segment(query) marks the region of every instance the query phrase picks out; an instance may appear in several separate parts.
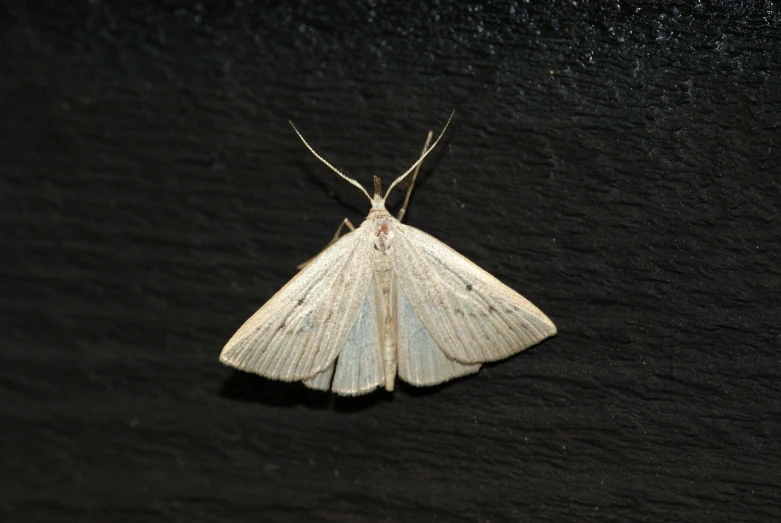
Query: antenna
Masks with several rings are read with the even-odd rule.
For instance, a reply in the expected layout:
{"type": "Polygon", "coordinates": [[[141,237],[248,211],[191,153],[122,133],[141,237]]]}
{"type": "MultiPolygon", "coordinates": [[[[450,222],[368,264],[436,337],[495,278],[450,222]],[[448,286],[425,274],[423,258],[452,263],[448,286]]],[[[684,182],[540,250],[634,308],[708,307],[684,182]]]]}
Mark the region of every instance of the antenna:
{"type": "Polygon", "coordinates": [[[385,200],[393,188],[416,168],[423,160],[436,146],[444,134],[455,112],[454,109],[440,134],[430,148],[424,151],[419,159],[403,174],[396,179],[389,187],[385,194],[384,200],[385,200]]]}
{"type": "Polygon", "coordinates": [[[344,179],[361,190],[372,203],[373,199],[368,193],[357,181],[347,176],[317,153],[307,142],[291,121],[288,121],[294,130],[304,144],[313,155],[344,179]]]}

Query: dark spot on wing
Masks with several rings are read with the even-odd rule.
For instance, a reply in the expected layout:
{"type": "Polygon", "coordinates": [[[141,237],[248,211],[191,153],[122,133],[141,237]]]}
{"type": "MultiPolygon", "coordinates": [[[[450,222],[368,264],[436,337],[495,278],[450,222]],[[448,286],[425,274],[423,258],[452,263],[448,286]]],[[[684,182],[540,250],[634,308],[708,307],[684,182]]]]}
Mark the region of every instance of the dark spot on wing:
{"type": "Polygon", "coordinates": [[[466,286],[466,290],[468,291],[472,291],[473,287],[471,284],[467,284],[466,286]]]}
{"type": "Polygon", "coordinates": [[[297,306],[301,306],[302,305],[304,301],[303,299],[299,299],[297,303],[297,306]]]}
{"type": "Polygon", "coordinates": [[[496,311],[496,310],[493,306],[489,306],[488,310],[490,314],[491,313],[495,313],[496,311]]]}
{"type": "Polygon", "coordinates": [[[281,323],[277,329],[277,331],[278,331],[282,330],[285,326],[286,325],[284,321],[282,324],[281,323]]]}
{"type": "Polygon", "coordinates": [[[455,309],[454,312],[455,314],[460,315],[464,315],[463,311],[460,309],[455,309]]]}

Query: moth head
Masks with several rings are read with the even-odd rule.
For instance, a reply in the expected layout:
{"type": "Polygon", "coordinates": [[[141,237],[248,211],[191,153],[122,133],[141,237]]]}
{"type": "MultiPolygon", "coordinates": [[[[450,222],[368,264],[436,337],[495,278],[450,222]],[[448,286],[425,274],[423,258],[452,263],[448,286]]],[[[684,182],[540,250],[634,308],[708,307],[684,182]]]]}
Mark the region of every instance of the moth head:
{"type": "Polygon", "coordinates": [[[370,212],[377,211],[385,211],[385,198],[387,198],[382,196],[381,178],[374,176],[374,195],[371,201],[372,206],[370,212]]]}
{"type": "Polygon", "coordinates": [[[364,187],[360,185],[357,181],[347,176],[326,160],[311,147],[301,134],[295,127],[292,122],[289,122],[300,139],[313,155],[344,179],[361,190],[371,203],[373,210],[385,210],[385,201],[392,189],[419,166],[425,158],[435,147],[443,136],[455,112],[453,111],[440,134],[431,146],[423,152],[417,161],[405,172],[393,181],[383,196],[382,196],[379,178],[375,176],[374,197],[371,197],[364,187]]]}

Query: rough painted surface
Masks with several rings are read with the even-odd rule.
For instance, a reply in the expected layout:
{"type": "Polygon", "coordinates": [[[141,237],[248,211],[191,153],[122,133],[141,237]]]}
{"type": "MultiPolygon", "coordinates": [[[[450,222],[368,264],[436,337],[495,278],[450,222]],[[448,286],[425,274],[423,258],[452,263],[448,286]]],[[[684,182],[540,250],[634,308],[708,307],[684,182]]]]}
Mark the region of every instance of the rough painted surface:
{"type": "Polygon", "coordinates": [[[311,521],[622,521],[781,521],[781,256],[780,249],[781,16],[776,2],[562,2],[345,3],[338,9],[310,1],[266,7],[260,2],[16,2],[0,10],[0,221],[2,225],[0,397],[0,517],[6,522],[311,521]],[[315,146],[370,187],[372,173],[389,179],[414,160],[429,128],[438,129],[454,107],[458,116],[445,144],[424,169],[406,221],[450,244],[532,300],[556,322],[560,335],[529,351],[448,386],[344,400],[234,372],[216,361],[223,344],[246,318],[294,274],[296,265],[322,248],[344,215],[358,222],[367,209],[362,195],[330,173],[305,151],[286,122],[292,118],[315,146]]]}

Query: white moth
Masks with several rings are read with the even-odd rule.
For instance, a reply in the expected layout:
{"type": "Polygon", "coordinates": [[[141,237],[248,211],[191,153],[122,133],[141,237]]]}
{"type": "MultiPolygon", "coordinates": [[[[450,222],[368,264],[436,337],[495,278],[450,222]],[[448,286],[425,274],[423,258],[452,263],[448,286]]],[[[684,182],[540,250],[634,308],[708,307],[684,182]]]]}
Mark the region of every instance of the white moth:
{"type": "Polygon", "coordinates": [[[481,364],[507,358],[557,333],[555,325],[534,305],[451,248],[418,229],[401,223],[420,164],[441,139],[448,124],[429,149],[430,133],[420,157],[410,169],[394,181],[382,198],[379,180],[376,176],[374,198],[359,184],[339,171],[312,149],[296,128],[292,127],[310,151],[337,174],[360,189],[371,201],[371,211],[357,230],[345,219],[328,247],[311,261],[261,308],[233,335],[219,357],[225,364],[275,380],[302,381],[307,387],[350,396],[368,393],[381,386],[392,392],[396,376],[415,386],[434,385],[479,371],[481,364]],[[398,220],[386,210],[384,203],[391,190],[414,170],[415,171],[398,220]],[[346,224],[352,231],[340,237],[339,233],[346,224]]]}

